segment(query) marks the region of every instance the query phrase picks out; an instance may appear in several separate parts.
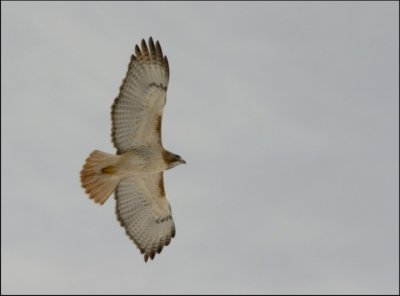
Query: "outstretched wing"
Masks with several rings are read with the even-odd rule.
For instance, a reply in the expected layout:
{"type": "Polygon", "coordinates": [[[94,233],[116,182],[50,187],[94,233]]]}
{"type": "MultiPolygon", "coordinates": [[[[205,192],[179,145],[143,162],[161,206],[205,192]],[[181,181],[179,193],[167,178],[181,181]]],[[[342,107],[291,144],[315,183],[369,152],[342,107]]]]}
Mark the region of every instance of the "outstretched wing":
{"type": "Polygon", "coordinates": [[[162,114],[166,99],[166,94],[169,78],[169,67],[167,57],[163,55],[159,42],[154,43],[151,37],[149,37],[149,47],[143,39],[141,43],[141,49],[136,44],[134,56],[132,55],[126,76],[121,86],[119,95],[115,100],[112,106],[112,139],[118,154],[131,150],[134,146],[161,143],[161,128],[162,114]]]}
{"type": "Polygon", "coordinates": [[[169,203],[165,196],[163,181],[163,173],[159,173],[142,176],[129,177],[122,180],[118,186],[115,193],[116,203],[116,211],[117,217],[121,224],[125,229],[127,234],[134,242],[143,254],[146,263],[149,257],[153,259],[156,253],[160,253],[165,245],[166,247],[175,235],[175,227],[169,203]]]}

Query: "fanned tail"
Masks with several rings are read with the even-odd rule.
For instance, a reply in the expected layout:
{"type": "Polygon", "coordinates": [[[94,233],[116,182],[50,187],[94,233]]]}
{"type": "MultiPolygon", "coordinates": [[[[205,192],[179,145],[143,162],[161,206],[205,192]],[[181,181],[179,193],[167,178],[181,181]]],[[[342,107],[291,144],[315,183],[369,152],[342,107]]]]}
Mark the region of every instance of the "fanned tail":
{"type": "Polygon", "coordinates": [[[81,182],[82,186],[90,197],[92,199],[97,203],[104,204],[109,197],[115,190],[121,179],[116,174],[116,169],[114,165],[117,159],[117,155],[110,154],[95,150],[89,156],[86,161],[80,174],[81,182]]]}

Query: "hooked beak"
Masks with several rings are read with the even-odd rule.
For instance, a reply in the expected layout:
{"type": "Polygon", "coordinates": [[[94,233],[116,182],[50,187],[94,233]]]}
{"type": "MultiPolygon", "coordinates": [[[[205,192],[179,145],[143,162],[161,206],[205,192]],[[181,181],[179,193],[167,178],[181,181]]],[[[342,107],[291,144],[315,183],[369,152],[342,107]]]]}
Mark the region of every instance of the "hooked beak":
{"type": "Polygon", "coordinates": [[[186,164],[186,161],[182,159],[181,162],[182,164],[186,164]]]}

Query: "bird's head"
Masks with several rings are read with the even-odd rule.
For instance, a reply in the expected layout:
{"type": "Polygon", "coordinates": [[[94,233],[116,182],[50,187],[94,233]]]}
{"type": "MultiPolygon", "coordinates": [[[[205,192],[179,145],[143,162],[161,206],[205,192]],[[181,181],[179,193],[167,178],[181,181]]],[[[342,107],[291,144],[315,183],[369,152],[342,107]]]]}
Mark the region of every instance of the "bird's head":
{"type": "Polygon", "coordinates": [[[182,164],[186,164],[186,161],[180,156],[176,154],[172,153],[168,151],[165,151],[163,154],[164,161],[165,161],[167,165],[167,169],[170,169],[178,165],[182,164]]]}

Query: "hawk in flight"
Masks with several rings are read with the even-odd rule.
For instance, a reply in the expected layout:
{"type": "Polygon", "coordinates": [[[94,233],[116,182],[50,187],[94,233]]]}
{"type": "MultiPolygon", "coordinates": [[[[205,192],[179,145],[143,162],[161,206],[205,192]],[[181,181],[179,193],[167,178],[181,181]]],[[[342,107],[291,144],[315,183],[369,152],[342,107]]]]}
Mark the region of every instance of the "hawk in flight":
{"type": "Polygon", "coordinates": [[[142,39],[140,48],[137,44],[134,53],[131,58],[126,76],[121,85],[119,94],[112,106],[112,140],[117,151],[116,155],[95,150],[88,157],[80,174],[81,183],[86,192],[96,203],[104,204],[111,194],[115,192],[117,218],[128,234],[144,256],[144,260],[153,259],[156,253],[160,253],[165,245],[166,247],[175,235],[175,228],[170,206],[165,194],[163,178],[163,171],[174,167],[180,164],[186,163],[179,155],[172,153],[163,148],[161,137],[161,128],[163,109],[166,102],[166,95],[169,78],[169,66],[167,58],[163,53],[159,42],[154,43],[150,36],[148,44],[142,39]]]}

